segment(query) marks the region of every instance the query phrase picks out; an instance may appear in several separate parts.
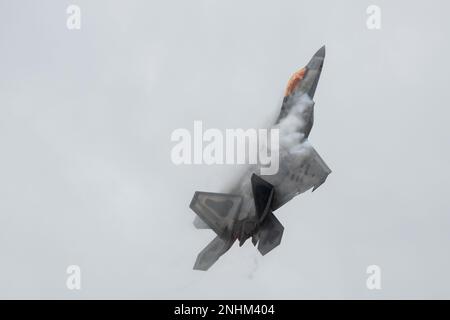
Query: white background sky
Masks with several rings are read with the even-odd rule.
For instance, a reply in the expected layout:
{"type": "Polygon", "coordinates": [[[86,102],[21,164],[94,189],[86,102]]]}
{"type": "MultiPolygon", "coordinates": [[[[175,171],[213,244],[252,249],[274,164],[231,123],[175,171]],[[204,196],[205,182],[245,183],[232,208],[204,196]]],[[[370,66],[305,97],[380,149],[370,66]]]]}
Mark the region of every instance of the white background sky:
{"type": "Polygon", "coordinates": [[[450,298],[450,221],[449,82],[448,1],[198,1],[24,1],[0,0],[0,298],[450,298]],[[194,214],[187,208],[195,190],[218,191],[235,168],[212,166],[174,166],[170,160],[170,135],[175,128],[192,128],[194,120],[202,120],[206,128],[248,128],[257,126],[279,111],[283,89],[292,72],[306,64],[317,49],[326,43],[328,53],[316,93],[315,124],[309,139],[333,171],[324,185],[315,192],[297,197],[276,213],[285,228],[282,244],[263,258],[249,242],[242,248],[234,247],[206,273],[191,270],[197,254],[214,236],[211,231],[196,231],[191,224],[194,214]],[[382,291],[366,290],[366,266],[377,263],[382,269],[382,291]],[[66,287],[66,268],[73,263],[82,269],[82,291],[69,291],[66,287]],[[82,30],[70,31],[66,28],[66,8],[70,3],[81,6],[82,30]],[[366,29],[366,8],[375,3],[382,9],[382,30],[366,29]]]}

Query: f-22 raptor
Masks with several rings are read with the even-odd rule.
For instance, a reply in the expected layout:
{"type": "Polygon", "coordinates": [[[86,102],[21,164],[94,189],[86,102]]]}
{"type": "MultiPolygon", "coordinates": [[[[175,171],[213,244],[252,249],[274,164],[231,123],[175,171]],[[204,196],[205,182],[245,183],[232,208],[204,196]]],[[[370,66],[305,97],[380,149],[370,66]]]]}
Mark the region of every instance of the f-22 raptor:
{"type": "Polygon", "coordinates": [[[313,191],[323,184],[331,171],[313,147],[309,144],[308,139],[313,123],[313,111],[314,105],[313,98],[322,69],[325,55],[325,46],[319,49],[306,66],[293,74],[287,85],[280,113],[273,126],[280,129],[280,141],[279,146],[280,166],[278,172],[273,175],[257,176],[257,168],[253,167],[246,172],[234,188],[230,189],[228,193],[195,192],[190,207],[197,215],[194,225],[198,228],[210,228],[218,235],[199,253],[193,268],[199,270],[208,270],[233,244],[238,239],[240,246],[251,237],[254,245],[258,245],[259,252],[264,255],[279,245],[283,234],[284,228],[273,213],[294,197],[312,188],[313,191]]]}

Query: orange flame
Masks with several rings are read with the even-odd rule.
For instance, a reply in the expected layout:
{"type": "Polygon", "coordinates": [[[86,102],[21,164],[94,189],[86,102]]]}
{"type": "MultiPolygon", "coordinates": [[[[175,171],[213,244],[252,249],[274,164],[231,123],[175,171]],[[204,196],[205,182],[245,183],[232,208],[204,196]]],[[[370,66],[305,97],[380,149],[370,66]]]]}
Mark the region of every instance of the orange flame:
{"type": "Polygon", "coordinates": [[[290,78],[285,91],[285,96],[286,96],[290,95],[299,82],[304,78],[306,71],[306,70],[304,67],[293,74],[290,78]]]}

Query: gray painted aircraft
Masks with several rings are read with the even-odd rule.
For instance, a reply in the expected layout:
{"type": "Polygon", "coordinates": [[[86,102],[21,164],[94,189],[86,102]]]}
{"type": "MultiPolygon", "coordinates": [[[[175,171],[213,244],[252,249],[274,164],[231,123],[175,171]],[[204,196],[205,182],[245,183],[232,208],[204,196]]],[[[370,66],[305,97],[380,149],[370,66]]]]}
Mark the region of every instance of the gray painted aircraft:
{"type": "Polygon", "coordinates": [[[229,189],[229,193],[196,192],[189,206],[197,215],[194,225],[198,228],[210,228],[218,235],[199,253],[193,269],[202,270],[208,270],[238,239],[240,246],[251,237],[254,245],[258,245],[258,249],[263,256],[280,244],[284,228],[273,213],[292,198],[312,188],[316,189],[324,182],[331,171],[319,155],[307,140],[313,124],[313,98],[322,69],[325,55],[325,46],[319,49],[306,66],[295,73],[288,82],[280,113],[272,128],[280,128],[280,165],[277,174],[260,176],[256,174],[258,167],[254,166],[245,173],[234,188],[229,189]]]}

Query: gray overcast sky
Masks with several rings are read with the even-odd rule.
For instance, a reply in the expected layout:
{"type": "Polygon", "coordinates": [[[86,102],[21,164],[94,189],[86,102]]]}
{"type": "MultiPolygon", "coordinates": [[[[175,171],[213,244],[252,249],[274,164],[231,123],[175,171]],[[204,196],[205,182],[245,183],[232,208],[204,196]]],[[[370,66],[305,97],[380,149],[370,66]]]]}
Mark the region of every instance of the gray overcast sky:
{"type": "Polygon", "coordinates": [[[450,64],[448,1],[347,1],[198,1],[24,1],[0,0],[0,298],[395,298],[450,298],[450,201],[449,98],[448,79],[450,64]],[[291,73],[306,64],[317,49],[325,43],[328,52],[316,94],[315,124],[309,139],[333,171],[325,184],[314,193],[308,192],[288,203],[276,214],[286,229],[280,246],[263,258],[249,242],[242,248],[234,247],[206,273],[191,270],[197,254],[214,236],[211,231],[193,229],[193,213],[187,208],[195,190],[218,191],[235,168],[215,166],[176,166],[170,161],[171,132],[178,127],[192,129],[194,120],[202,120],[206,128],[254,128],[278,112],[284,88],[291,73]],[[382,268],[382,290],[372,292],[366,288],[366,266],[376,264],[382,268]],[[67,265],[80,265],[82,272],[82,291],[66,289],[67,265]],[[81,30],[69,31],[66,27],[66,7],[73,3],[81,7],[81,30]],[[381,7],[382,30],[368,30],[366,8],[373,3],[381,7]]]}

